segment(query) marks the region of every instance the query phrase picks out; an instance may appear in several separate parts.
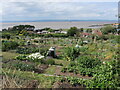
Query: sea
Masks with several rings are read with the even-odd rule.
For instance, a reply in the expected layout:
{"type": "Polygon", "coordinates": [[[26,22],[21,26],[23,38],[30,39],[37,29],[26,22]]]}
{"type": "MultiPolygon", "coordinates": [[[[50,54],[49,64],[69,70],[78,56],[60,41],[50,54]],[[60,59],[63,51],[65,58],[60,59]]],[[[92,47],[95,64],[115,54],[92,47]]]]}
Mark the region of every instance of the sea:
{"type": "Polygon", "coordinates": [[[70,27],[85,28],[101,28],[101,26],[91,27],[88,26],[95,25],[99,25],[108,24],[117,23],[117,21],[113,20],[37,20],[39,21],[35,20],[37,21],[4,21],[0,23],[0,30],[10,28],[8,27],[12,27],[18,25],[34,25],[35,27],[35,29],[42,29],[48,27],[46,28],[59,29],[69,29],[70,27]]]}

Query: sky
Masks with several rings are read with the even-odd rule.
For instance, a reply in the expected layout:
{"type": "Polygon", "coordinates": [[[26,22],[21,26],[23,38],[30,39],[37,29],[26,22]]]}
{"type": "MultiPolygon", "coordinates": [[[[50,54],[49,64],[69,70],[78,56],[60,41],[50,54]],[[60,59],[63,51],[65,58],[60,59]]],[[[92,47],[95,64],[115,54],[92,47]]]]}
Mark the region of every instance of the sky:
{"type": "Polygon", "coordinates": [[[22,0],[19,2],[18,2],[15,0],[9,0],[9,2],[8,2],[4,0],[1,4],[0,2],[0,16],[2,16],[2,18],[0,18],[0,20],[5,21],[16,21],[39,20],[117,20],[116,14],[117,16],[118,12],[118,1],[120,0],[100,0],[96,2],[95,0],[70,0],[72,1],[68,0],[45,0],[41,1],[41,0],[22,0]]]}

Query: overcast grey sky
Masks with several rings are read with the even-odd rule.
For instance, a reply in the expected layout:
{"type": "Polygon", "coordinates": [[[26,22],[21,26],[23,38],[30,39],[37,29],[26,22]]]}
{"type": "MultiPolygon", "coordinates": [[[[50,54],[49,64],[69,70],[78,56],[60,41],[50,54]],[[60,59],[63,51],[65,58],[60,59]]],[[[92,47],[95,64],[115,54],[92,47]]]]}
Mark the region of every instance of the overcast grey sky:
{"type": "Polygon", "coordinates": [[[70,3],[70,0],[54,0],[54,3],[53,0],[46,0],[42,1],[38,0],[29,0],[29,3],[28,0],[21,0],[21,2],[16,2],[16,0],[11,0],[8,2],[3,1],[2,4],[1,2],[2,7],[0,11],[0,15],[2,15],[2,20],[5,21],[18,21],[35,20],[70,20],[117,20],[116,14],[117,16],[118,12],[118,3],[116,3],[120,0],[103,0],[96,2],[95,1],[95,0],[76,0],[72,0],[70,3]],[[92,2],[89,2],[90,1],[92,2]]]}

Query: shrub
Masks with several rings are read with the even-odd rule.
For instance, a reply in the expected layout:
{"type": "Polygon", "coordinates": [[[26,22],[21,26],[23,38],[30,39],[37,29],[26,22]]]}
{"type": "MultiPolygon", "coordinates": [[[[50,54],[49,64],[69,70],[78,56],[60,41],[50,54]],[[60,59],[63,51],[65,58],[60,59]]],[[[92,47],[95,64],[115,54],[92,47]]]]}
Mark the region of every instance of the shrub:
{"type": "Polygon", "coordinates": [[[46,56],[48,49],[49,48],[40,48],[40,51],[41,55],[46,56]]]}
{"type": "Polygon", "coordinates": [[[103,34],[114,33],[116,32],[116,29],[113,27],[109,25],[107,26],[102,28],[101,30],[103,34]]]}
{"type": "Polygon", "coordinates": [[[65,73],[67,70],[67,68],[63,67],[65,68],[62,68],[61,72],[65,73]]]}
{"type": "Polygon", "coordinates": [[[77,34],[78,30],[76,27],[72,27],[68,30],[67,35],[70,36],[75,36],[73,35],[77,34]]]}
{"type": "Polygon", "coordinates": [[[87,56],[81,56],[77,58],[78,64],[80,67],[87,68],[92,68],[96,67],[96,66],[101,64],[101,61],[100,60],[96,58],[96,59],[91,58],[93,57],[87,56]]]}
{"type": "Polygon", "coordinates": [[[20,62],[13,65],[13,67],[14,67],[18,70],[19,69],[23,71],[34,71],[35,70],[35,66],[32,64],[27,64],[20,62]]]}
{"type": "Polygon", "coordinates": [[[24,55],[20,55],[16,57],[15,58],[15,59],[20,60],[26,60],[27,58],[26,57],[28,56],[24,55]]]}
{"type": "Polygon", "coordinates": [[[46,62],[46,64],[55,65],[55,61],[52,59],[48,59],[46,62]]]}
{"type": "Polygon", "coordinates": [[[65,58],[68,60],[69,57],[71,61],[74,61],[76,57],[77,58],[80,54],[80,49],[75,47],[67,47],[65,50],[65,58]]]}
{"type": "Polygon", "coordinates": [[[6,51],[14,49],[16,49],[19,45],[17,42],[13,41],[4,41],[3,39],[2,44],[2,51],[6,51]]]}
{"type": "Polygon", "coordinates": [[[27,54],[34,53],[39,51],[39,49],[34,47],[20,47],[18,48],[17,48],[16,52],[22,54],[27,54]]]}

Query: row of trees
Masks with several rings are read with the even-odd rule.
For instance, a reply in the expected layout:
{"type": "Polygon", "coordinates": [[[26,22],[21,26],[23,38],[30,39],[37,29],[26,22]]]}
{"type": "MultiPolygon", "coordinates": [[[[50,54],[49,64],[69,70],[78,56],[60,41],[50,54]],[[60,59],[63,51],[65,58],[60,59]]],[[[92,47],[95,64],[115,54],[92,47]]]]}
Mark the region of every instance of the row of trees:
{"type": "MultiPolygon", "coordinates": [[[[84,31],[88,33],[92,33],[92,29],[90,28],[89,28],[85,30],[84,28],[79,29],[76,27],[71,27],[68,31],[68,33],[67,31],[68,36],[74,36],[79,34],[80,33],[84,32],[84,31]]],[[[117,29],[117,28],[111,26],[112,25],[108,25],[100,29],[103,34],[105,35],[111,33],[115,34],[116,33],[120,33],[120,29],[118,32],[117,29]]],[[[118,28],[120,28],[120,24],[119,27],[118,28]]]]}

